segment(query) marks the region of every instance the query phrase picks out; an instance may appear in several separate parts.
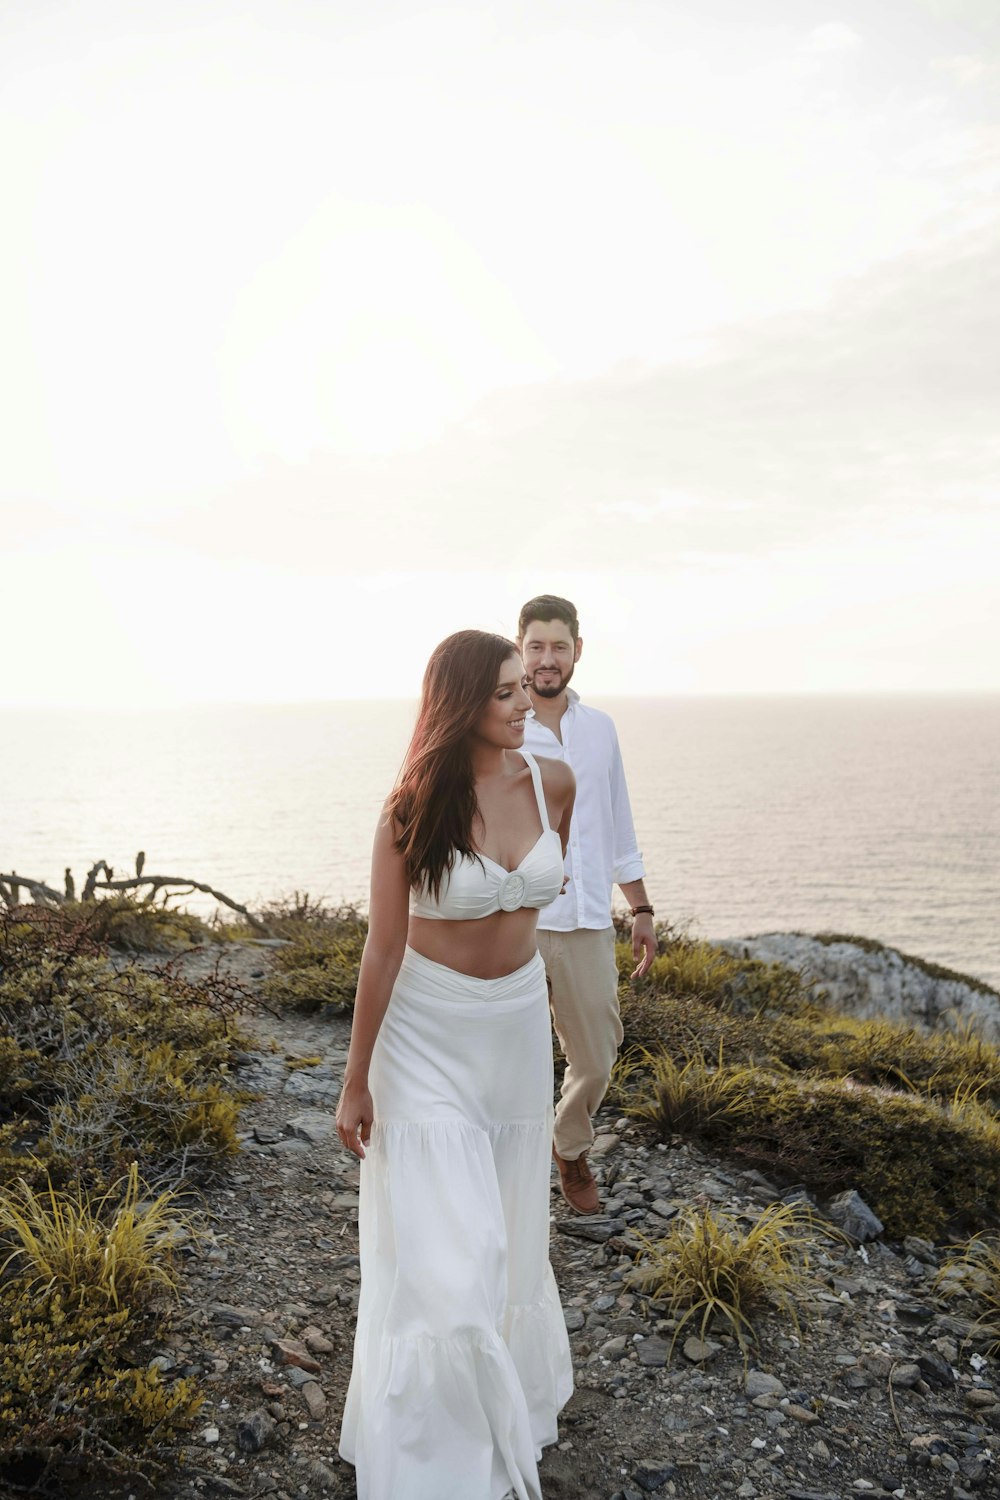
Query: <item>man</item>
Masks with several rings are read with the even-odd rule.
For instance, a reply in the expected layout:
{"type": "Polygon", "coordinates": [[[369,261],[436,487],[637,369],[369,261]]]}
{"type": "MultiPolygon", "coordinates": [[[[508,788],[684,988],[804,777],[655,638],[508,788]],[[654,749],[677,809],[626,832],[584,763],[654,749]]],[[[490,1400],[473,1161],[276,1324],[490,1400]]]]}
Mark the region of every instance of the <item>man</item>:
{"type": "Polygon", "coordinates": [[[595,1136],[591,1118],[604,1097],[623,1034],[617,999],[618,980],[611,913],[612,884],[617,883],[633,915],[632,946],[637,965],[632,978],[647,973],[657,950],[652,908],[646,893],[616,730],[609,715],[581,703],[578,694],[568,687],[583,646],[575,607],[568,600],[547,594],[530,600],[520,612],[517,642],[524,663],[533,710],[526,723],[525,748],[539,755],[565,760],[575,772],[577,792],[566,860],[568,880],[564,893],[539,913],[538,944],[545,963],[555,1028],[567,1062],[555,1118],[554,1151],[564,1198],[578,1214],[599,1212],[599,1196],[586,1156],[595,1136]]]}

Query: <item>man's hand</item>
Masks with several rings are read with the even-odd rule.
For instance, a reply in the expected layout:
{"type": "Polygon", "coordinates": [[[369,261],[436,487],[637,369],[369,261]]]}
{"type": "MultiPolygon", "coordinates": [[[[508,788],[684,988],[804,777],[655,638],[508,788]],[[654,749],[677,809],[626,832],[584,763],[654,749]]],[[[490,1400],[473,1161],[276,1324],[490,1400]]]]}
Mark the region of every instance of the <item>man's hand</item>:
{"type": "Polygon", "coordinates": [[[632,935],[632,947],[633,955],[638,965],[630,976],[633,980],[646,974],[657,954],[658,945],[652,916],[647,913],[640,913],[633,918],[632,935]]]}

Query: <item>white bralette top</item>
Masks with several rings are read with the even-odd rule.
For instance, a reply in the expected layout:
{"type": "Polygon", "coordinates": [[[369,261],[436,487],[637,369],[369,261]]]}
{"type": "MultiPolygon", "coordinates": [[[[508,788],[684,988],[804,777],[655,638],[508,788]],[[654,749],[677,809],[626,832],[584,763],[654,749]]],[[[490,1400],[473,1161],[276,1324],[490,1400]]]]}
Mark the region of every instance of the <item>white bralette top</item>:
{"type": "Polygon", "coordinates": [[[484,918],[500,911],[511,912],[525,907],[537,909],[550,903],[559,894],[564,878],[561,840],[558,831],[550,828],[539,768],[533,756],[521,750],[530,771],[542,826],[540,837],[514,870],[509,871],[485,855],[457,856],[451,871],[444,874],[439,897],[436,901],[427,894],[426,885],[413,890],[410,915],[431,919],[463,920],[484,918]]]}

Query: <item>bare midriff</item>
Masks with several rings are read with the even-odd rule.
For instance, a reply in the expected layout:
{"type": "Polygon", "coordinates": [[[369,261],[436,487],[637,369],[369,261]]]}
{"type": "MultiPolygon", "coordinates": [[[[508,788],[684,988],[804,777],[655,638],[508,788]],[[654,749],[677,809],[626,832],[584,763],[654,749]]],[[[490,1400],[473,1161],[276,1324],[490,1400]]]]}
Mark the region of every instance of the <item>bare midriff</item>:
{"type": "Polygon", "coordinates": [[[531,960],[537,951],[536,935],[537,911],[532,908],[520,908],[512,912],[501,911],[486,917],[468,920],[437,920],[413,916],[409,918],[407,941],[413,950],[432,961],[474,978],[489,979],[500,978],[521,968],[531,960]]]}

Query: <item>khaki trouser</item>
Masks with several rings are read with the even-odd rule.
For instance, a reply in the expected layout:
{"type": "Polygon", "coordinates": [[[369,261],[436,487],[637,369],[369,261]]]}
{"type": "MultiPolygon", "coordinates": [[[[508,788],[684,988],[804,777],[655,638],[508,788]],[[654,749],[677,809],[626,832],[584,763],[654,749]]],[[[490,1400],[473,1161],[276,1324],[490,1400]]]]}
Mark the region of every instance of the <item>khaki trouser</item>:
{"type": "Polygon", "coordinates": [[[545,964],[554,1026],[567,1061],[555,1115],[554,1144],[560,1156],[570,1161],[587,1151],[595,1138],[591,1119],[604,1097],[623,1035],[617,997],[618,978],[614,950],[615,929],[578,929],[567,932],[538,930],[538,947],[545,964]]]}

